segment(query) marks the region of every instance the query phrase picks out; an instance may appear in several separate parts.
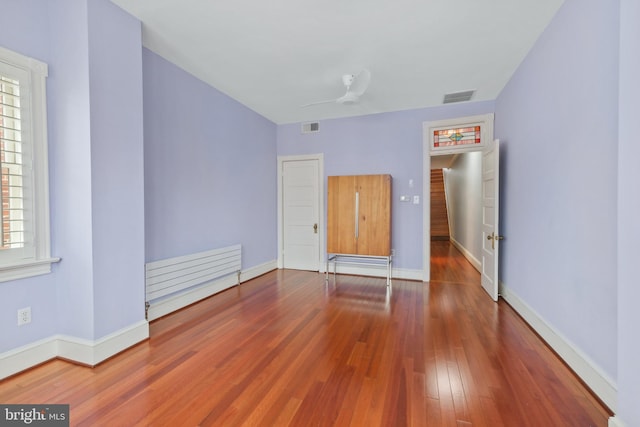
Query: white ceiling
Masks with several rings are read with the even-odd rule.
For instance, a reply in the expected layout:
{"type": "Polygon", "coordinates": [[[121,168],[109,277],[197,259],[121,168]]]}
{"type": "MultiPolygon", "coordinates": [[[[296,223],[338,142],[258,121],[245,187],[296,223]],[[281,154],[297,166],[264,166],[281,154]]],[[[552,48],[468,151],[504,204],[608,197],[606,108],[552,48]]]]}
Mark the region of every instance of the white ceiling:
{"type": "Polygon", "coordinates": [[[494,100],[564,0],[178,0],[111,0],[143,22],[143,45],[265,117],[279,124],[402,110],[441,105],[444,93],[476,89],[473,101],[494,100]],[[341,97],[346,92],[340,77],[345,73],[356,74],[364,68],[371,70],[371,83],[358,104],[350,106],[334,103],[302,108],[307,103],[341,97]]]}

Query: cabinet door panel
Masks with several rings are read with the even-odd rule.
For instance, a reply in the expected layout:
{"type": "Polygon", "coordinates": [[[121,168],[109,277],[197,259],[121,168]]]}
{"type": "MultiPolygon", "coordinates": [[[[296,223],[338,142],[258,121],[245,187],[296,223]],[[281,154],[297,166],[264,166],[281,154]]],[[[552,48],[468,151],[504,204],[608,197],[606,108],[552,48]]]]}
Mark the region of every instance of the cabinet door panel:
{"type": "Polygon", "coordinates": [[[355,210],[356,176],[328,176],[328,205],[327,228],[327,253],[353,254],[357,253],[356,241],[355,234],[356,230],[355,221],[355,210]]]}
{"type": "Polygon", "coordinates": [[[390,255],[391,250],[391,175],[363,175],[357,177],[356,185],[359,196],[359,215],[357,247],[357,254],[363,255],[386,256],[390,255]]]}

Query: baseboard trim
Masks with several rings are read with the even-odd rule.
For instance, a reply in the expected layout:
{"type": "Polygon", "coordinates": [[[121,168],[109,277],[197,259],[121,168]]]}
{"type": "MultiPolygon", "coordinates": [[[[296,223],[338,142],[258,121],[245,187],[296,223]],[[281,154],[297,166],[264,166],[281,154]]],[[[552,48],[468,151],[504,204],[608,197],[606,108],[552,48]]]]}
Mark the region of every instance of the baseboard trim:
{"type": "Polygon", "coordinates": [[[613,380],[606,374],[586,355],[558,331],[550,325],[533,309],[516,294],[500,281],[500,293],[503,299],[530,325],[596,395],[615,413],[617,409],[617,389],[613,380]]]}
{"type": "Polygon", "coordinates": [[[149,338],[149,325],[147,321],[142,321],[108,335],[95,341],[87,340],[69,336],[61,335],[57,337],[57,346],[58,344],[57,356],[74,362],[89,366],[94,366],[132,346],[149,338]]]}
{"type": "Polygon", "coordinates": [[[626,427],[626,424],[616,416],[612,416],[614,417],[610,417],[608,421],[608,427],[626,427]]]}
{"type": "Polygon", "coordinates": [[[394,278],[406,280],[414,280],[422,282],[423,280],[423,270],[402,269],[394,268],[392,271],[392,277],[394,278]]]}
{"type": "Polygon", "coordinates": [[[249,280],[253,279],[278,268],[277,264],[277,260],[273,260],[268,262],[255,266],[241,272],[241,282],[245,282],[249,280]]]}
{"type": "MultiPolygon", "coordinates": [[[[149,321],[154,320],[223,291],[237,285],[238,283],[238,276],[233,274],[214,280],[205,283],[187,291],[161,299],[157,301],[152,301],[147,312],[147,317],[149,321]]],[[[240,283],[244,282],[259,276],[277,268],[277,261],[273,260],[250,268],[240,272],[240,283]]]]}
{"type": "Polygon", "coordinates": [[[452,237],[450,237],[450,241],[463,255],[477,271],[481,272],[481,262],[468,250],[460,243],[452,237]]]}
{"type": "Polygon", "coordinates": [[[57,340],[54,336],[46,339],[40,340],[18,348],[11,350],[0,355],[0,380],[8,377],[57,357],[57,340]]]}
{"type": "Polygon", "coordinates": [[[147,321],[141,321],[135,324],[115,332],[96,341],[86,340],[68,336],[58,335],[32,343],[22,347],[0,354],[0,380],[8,377],[58,357],[74,362],[90,366],[94,366],[114,355],[121,352],[134,345],[149,338],[149,326],[147,321]]]}

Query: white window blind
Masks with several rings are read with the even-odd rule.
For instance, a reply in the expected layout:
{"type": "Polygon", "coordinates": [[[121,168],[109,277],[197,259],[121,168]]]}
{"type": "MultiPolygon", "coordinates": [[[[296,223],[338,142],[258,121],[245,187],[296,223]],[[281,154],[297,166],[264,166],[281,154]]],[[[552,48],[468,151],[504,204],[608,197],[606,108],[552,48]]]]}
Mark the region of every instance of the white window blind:
{"type": "Polygon", "coordinates": [[[0,75],[0,204],[1,208],[0,225],[0,250],[12,248],[23,248],[25,244],[25,212],[23,180],[23,153],[20,90],[20,81],[0,75]]]}
{"type": "Polygon", "coordinates": [[[50,263],[60,261],[50,256],[47,138],[46,107],[46,88],[47,64],[0,47],[0,282],[47,273],[51,271],[50,263]]]}

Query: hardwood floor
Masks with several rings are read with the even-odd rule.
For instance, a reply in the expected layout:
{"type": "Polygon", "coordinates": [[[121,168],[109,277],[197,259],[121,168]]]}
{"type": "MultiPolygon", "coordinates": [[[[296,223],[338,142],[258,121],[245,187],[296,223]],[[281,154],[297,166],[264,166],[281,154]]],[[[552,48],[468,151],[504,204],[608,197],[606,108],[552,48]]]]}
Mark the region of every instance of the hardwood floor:
{"type": "Polygon", "coordinates": [[[54,360],[0,383],[0,403],[70,403],[72,425],[83,426],[238,426],[447,426],[456,427],[535,426],[607,426],[608,412],[504,302],[493,303],[480,287],[478,274],[448,242],[433,242],[432,283],[396,280],[389,292],[384,279],[337,275],[336,283],[325,284],[323,274],[287,270],[275,271],[151,323],[151,338],[92,369],[54,360]]]}

